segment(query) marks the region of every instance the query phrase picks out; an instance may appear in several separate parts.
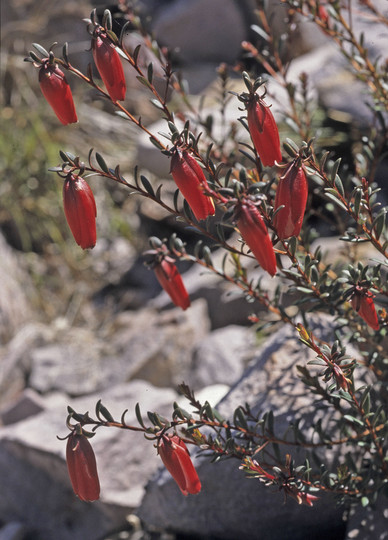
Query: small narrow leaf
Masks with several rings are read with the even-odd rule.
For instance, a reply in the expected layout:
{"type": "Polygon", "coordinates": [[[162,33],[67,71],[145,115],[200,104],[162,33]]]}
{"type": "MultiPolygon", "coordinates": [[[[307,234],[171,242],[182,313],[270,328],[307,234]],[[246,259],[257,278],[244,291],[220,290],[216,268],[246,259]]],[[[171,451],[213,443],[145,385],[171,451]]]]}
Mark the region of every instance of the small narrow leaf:
{"type": "Polygon", "coordinates": [[[153,78],[153,65],[151,61],[147,69],[147,78],[150,84],[152,84],[153,78]]]}
{"type": "Polygon", "coordinates": [[[97,151],[96,154],[96,160],[98,164],[102,171],[108,174],[109,172],[109,170],[105,161],[101,154],[100,155],[97,151]]]}
{"type": "Polygon", "coordinates": [[[139,76],[135,77],[139,80],[139,82],[145,86],[150,89],[151,88],[151,84],[149,82],[145,77],[141,76],[139,76]]]}
{"type": "Polygon", "coordinates": [[[44,57],[49,57],[49,52],[43,47],[40,44],[36,43],[32,43],[33,47],[44,57]]]}
{"type": "Polygon", "coordinates": [[[335,185],[335,181],[338,171],[339,167],[341,163],[341,158],[338,158],[334,163],[330,173],[331,181],[333,185],[335,185]]]}
{"type": "Polygon", "coordinates": [[[141,182],[143,185],[145,189],[151,196],[155,197],[155,193],[153,188],[151,184],[147,178],[143,175],[141,175],[140,178],[141,182]]]}

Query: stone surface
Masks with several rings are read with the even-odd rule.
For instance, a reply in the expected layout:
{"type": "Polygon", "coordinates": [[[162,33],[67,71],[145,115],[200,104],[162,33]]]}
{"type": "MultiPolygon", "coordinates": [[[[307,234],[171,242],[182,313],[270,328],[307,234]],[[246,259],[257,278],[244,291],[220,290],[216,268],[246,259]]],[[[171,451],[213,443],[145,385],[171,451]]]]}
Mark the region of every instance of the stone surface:
{"type": "MultiPolygon", "coordinates": [[[[284,505],[282,495],[267,489],[258,481],[245,479],[243,472],[238,469],[239,462],[230,460],[212,464],[195,456],[195,463],[204,488],[199,495],[183,498],[175,484],[164,471],[149,485],[138,515],[148,524],[187,534],[206,534],[226,539],[243,538],[249,540],[257,539],[260,530],[260,540],[271,540],[278,537],[284,540],[304,540],[308,538],[342,538],[344,533],[341,509],[337,508],[333,500],[322,496],[312,508],[302,507],[290,500],[284,505]]],[[[308,434],[310,424],[321,418],[324,425],[328,422],[325,405],[320,402],[318,406],[311,403],[311,397],[297,375],[296,366],[311,358],[295,336],[295,331],[289,328],[282,328],[269,339],[256,359],[243,376],[219,404],[217,408],[224,417],[230,418],[236,406],[247,401],[254,411],[263,413],[271,409],[275,411],[275,432],[283,434],[290,422],[302,417],[308,434]]],[[[330,321],[324,318],[322,323],[316,322],[316,333],[324,339],[330,334],[330,321]]],[[[296,452],[292,447],[291,453],[298,463],[304,462],[305,451],[296,452]]],[[[335,451],[325,454],[325,461],[329,463],[335,458],[335,451]]]]}
{"type": "MultiPolygon", "coordinates": [[[[16,521],[22,524],[40,540],[80,540],[100,538],[125,523],[125,516],[138,506],[142,497],[146,481],[159,465],[159,460],[152,442],[145,440],[141,434],[112,428],[99,429],[92,443],[96,456],[101,484],[101,499],[93,504],[84,503],[76,498],[72,491],[64,458],[66,442],[57,440],[56,435],[65,435],[67,431],[65,426],[66,408],[62,406],[41,413],[30,419],[0,429],[0,522],[16,521]]],[[[120,418],[123,410],[128,408],[127,424],[137,425],[134,410],[136,402],[140,401],[142,412],[158,410],[161,414],[170,415],[176,394],[172,390],[155,388],[143,381],[136,381],[112,388],[108,392],[79,399],[67,399],[68,404],[79,412],[93,411],[96,400],[101,399],[115,417],[120,418]]]]}
{"type": "Polygon", "coordinates": [[[0,412],[0,420],[4,426],[6,425],[21,421],[42,411],[45,409],[44,400],[36,392],[31,389],[27,388],[23,392],[15,402],[13,402],[6,408],[0,412]]]}
{"type": "Polygon", "coordinates": [[[15,522],[11,522],[6,525],[0,529],[0,540],[25,540],[25,527],[21,523],[15,522]]]}
{"type": "Polygon", "coordinates": [[[218,383],[230,385],[237,381],[244,371],[244,365],[254,356],[254,333],[250,329],[234,325],[230,325],[212,332],[201,341],[194,349],[190,366],[188,371],[184,376],[184,381],[194,390],[202,388],[210,384],[214,384],[218,383]]]}
{"type": "Polygon", "coordinates": [[[28,361],[29,385],[38,392],[45,393],[60,390],[74,396],[78,396],[102,390],[116,384],[137,378],[147,380],[157,386],[174,386],[182,382],[182,375],[190,361],[192,349],[211,330],[205,301],[198,299],[186,313],[178,308],[165,310],[160,312],[152,308],[145,308],[138,312],[128,311],[117,315],[109,325],[99,332],[84,328],[68,327],[49,333],[43,343],[28,351],[27,359],[23,355],[24,348],[15,351],[12,357],[14,366],[20,367],[22,363],[28,361]]]}
{"type": "Polygon", "coordinates": [[[348,520],[345,540],[388,540],[388,499],[384,494],[380,494],[380,497],[375,505],[364,508],[360,505],[351,508],[348,520]]]}
{"type": "Polygon", "coordinates": [[[8,341],[12,336],[14,332],[29,320],[32,314],[31,303],[32,289],[27,272],[24,268],[22,258],[18,256],[7,243],[1,233],[0,235],[0,340],[0,346],[8,341]]]}
{"type": "Polygon", "coordinates": [[[239,10],[236,2],[232,0],[214,0],[210,3],[206,0],[193,0],[189,2],[182,0],[177,0],[164,8],[153,22],[153,31],[161,43],[177,50],[177,54],[183,62],[214,61],[220,61],[231,62],[235,61],[238,55],[241,42],[248,34],[242,14],[239,10]]]}
{"type": "Polygon", "coordinates": [[[31,368],[31,352],[40,347],[49,341],[54,339],[55,332],[52,327],[36,322],[23,325],[3,350],[0,363],[0,406],[3,407],[11,401],[17,399],[26,384],[26,380],[31,368]]]}

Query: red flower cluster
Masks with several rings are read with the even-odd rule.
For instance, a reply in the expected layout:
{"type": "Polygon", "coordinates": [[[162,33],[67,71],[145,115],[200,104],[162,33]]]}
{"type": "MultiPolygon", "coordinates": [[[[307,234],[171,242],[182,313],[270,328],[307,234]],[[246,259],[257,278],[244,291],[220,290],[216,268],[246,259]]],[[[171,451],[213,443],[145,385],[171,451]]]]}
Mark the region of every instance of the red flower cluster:
{"type": "Polygon", "coordinates": [[[99,480],[94,452],[88,438],[84,435],[73,432],[67,440],[66,453],[66,459],[70,478],[73,489],[75,493],[81,500],[89,502],[99,499],[100,491],[100,487],[99,480]]]}
{"type": "Polygon", "coordinates": [[[274,222],[279,238],[283,240],[293,236],[298,236],[301,230],[308,194],[308,185],[306,175],[303,166],[299,164],[299,159],[295,159],[287,168],[284,174],[280,179],[276,193],[274,209],[277,209],[284,204],[284,208],[280,209],[274,218],[274,222]]]}
{"type": "Polygon", "coordinates": [[[126,83],[122,64],[119,56],[113,44],[105,34],[101,33],[92,38],[92,50],[94,61],[109,95],[114,102],[124,100],[126,92],[126,83]]]}
{"type": "Polygon", "coordinates": [[[67,221],[76,242],[82,249],[93,248],[96,243],[96,215],[97,213],[95,201],[91,188],[83,178],[69,173],[66,178],[63,187],[63,199],[64,209],[67,221]]]}
{"type": "Polygon", "coordinates": [[[237,225],[242,237],[263,269],[267,271],[273,277],[277,270],[276,259],[273,246],[267,228],[259,211],[252,201],[246,199],[243,201],[238,202],[235,208],[235,218],[237,225]]]}
{"type": "Polygon", "coordinates": [[[201,488],[201,484],[194,466],[191,460],[189,452],[183,440],[182,440],[176,435],[170,437],[163,434],[158,445],[158,451],[163,463],[178,485],[182,493],[186,496],[189,494],[196,494],[200,492],[201,488]]]}
{"type": "Polygon", "coordinates": [[[192,156],[185,150],[176,149],[172,157],[171,166],[171,174],[177,186],[183,195],[193,212],[197,220],[204,220],[210,215],[214,215],[215,209],[213,200],[203,192],[209,189],[207,181],[202,169],[193,156],[192,156]]]}
{"type": "Polygon", "coordinates": [[[173,303],[178,307],[180,307],[185,311],[190,305],[190,299],[181,276],[176,267],[173,261],[165,257],[154,266],[154,272],[161,286],[170,297],[173,303]]]}
{"type": "Polygon", "coordinates": [[[268,105],[260,98],[255,94],[248,103],[247,108],[247,118],[249,131],[256,150],[264,166],[273,166],[276,161],[280,163],[282,159],[279,134],[277,126],[273,115],[268,105]]]}
{"type": "Polygon", "coordinates": [[[39,70],[39,82],[41,90],[45,98],[54,111],[61,123],[65,125],[76,122],[78,121],[71,90],[64,73],[60,70],[56,64],[50,62],[48,58],[42,60],[42,64],[39,70]]]}
{"type": "Polygon", "coordinates": [[[380,327],[373,299],[375,296],[371,292],[366,290],[359,287],[356,287],[350,301],[353,308],[364,321],[374,330],[378,331],[380,327]]]}

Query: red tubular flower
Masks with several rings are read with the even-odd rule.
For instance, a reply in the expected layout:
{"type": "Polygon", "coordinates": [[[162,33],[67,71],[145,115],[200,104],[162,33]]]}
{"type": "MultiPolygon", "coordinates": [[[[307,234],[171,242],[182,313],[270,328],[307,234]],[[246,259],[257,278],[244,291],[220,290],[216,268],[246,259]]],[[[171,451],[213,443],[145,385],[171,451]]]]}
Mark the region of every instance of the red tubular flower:
{"type": "Polygon", "coordinates": [[[172,157],[171,166],[171,174],[177,186],[183,195],[193,212],[197,220],[202,220],[215,213],[215,208],[213,200],[203,192],[208,189],[208,184],[202,169],[194,157],[189,154],[186,150],[182,151],[177,149],[172,157]]]}
{"type": "Polygon", "coordinates": [[[242,237],[263,269],[267,271],[272,276],[277,272],[276,259],[272,243],[267,228],[259,211],[252,201],[245,200],[236,204],[235,213],[235,218],[242,237]]]}
{"type": "Polygon", "coordinates": [[[154,266],[154,272],[160,284],[176,306],[186,310],[190,305],[190,298],[183,282],[182,278],[175,265],[170,259],[164,258],[154,266]]]}
{"type": "Polygon", "coordinates": [[[71,89],[63,72],[55,64],[51,63],[48,59],[44,59],[39,71],[39,82],[41,90],[45,98],[54,111],[61,123],[65,125],[76,122],[78,121],[73,100],[71,89]]]}
{"type": "Polygon", "coordinates": [[[73,432],[67,440],[66,453],[66,459],[70,478],[73,489],[75,493],[81,500],[89,502],[99,499],[100,491],[100,487],[95,457],[94,452],[88,438],[83,435],[73,432]]]}
{"type": "Polygon", "coordinates": [[[158,451],[163,463],[178,485],[182,493],[186,496],[189,494],[196,494],[200,492],[201,488],[201,484],[194,466],[191,460],[189,452],[184,442],[176,435],[171,437],[164,435],[161,439],[158,446],[158,451]]]}
{"type": "Polygon", "coordinates": [[[261,99],[254,95],[247,105],[247,118],[249,130],[253,143],[264,167],[265,166],[273,166],[276,161],[281,163],[282,159],[280,145],[279,132],[273,115],[268,105],[261,99]]]}
{"type": "Polygon", "coordinates": [[[298,160],[294,160],[287,168],[284,174],[280,179],[276,193],[274,210],[283,205],[285,206],[275,215],[274,222],[279,238],[283,240],[293,236],[298,236],[301,230],[308,194],[308,184],[304,168],[298,162],[298,160]]]}
{"type": "Polygon", "coordinates": [[[369,291],[359,288],[357,288],[352,296],[350,301],[353,308],[364,321],[374,330],[378,331],[380,327],[373,299],[374,295],[369,291]]]}
{"type": "Polygon", "coordinates": [[[64,209],[67,221],[76,242],[82,249],[93,248],[96,243],[96,213],[97,215],[95,200],[91,188],[83,178],[69,173],[65,180],[63,188],[63,197],[64,209]]]}
{"type": "Polygon", "coordinates": [[[94,61],[109,95],[114,102],[124,100],[126,92],[126,83],[122,64],[119,55],[114,46],[104,34],[101,34],[94,37],[92,41],[92,50],[94,61]]]}

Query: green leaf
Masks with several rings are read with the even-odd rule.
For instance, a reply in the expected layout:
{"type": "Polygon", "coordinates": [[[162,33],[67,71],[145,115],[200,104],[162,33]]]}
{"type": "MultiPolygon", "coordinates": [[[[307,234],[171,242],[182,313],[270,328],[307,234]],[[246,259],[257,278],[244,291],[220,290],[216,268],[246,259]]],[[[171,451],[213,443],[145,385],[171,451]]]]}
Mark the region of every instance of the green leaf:
{"type": "Polygon", "coordinates": [[[302,293],[310,295],[314,294],[314,291],[311,290],[307,288],[299,286],[297,286],[296,289],[297,290],[302,293]]]}
{"type": "Polygon", "coordinates": [[[141,76],[137,76],[136,78],[140,81],[139,82],[148,88],[151,89],[151,85],[150,83],[145,77],[141,76]]]}
{"type": "Polygon", "coordinates": [[[342,197],[346,194],[345,193],[343,185],[341,180],[339,176],[337,175],[336,174],[334,183],[338,191],[342,197]]]}
{"type": "Polygon", "coordinates": [[[383,208],[376,217],[373,222],[372,227],[374,228],[376,237],[378,240],[384,230],[387,211],[387,208],[383,208]]]}
{"type": "Polygon", "coordinates": [[[338,158],[334,163],[332,168],[330,172],[331,181],[334,186],[339,167],[341,163],[341,158],[338,158]]]}
{"type": "Polygon", "coordinates": [[[141,45],[137,45],[133,52],[132,56],[135,63],[136,64],[137,64],[138,56],[140,51],[141,45]]]}
{"type": "Polygon", "coordinates": [[[97,151],[96,153],[96,160],[98,164],[102,171],[108,174],[109,174],[109,170],[105,161],[103,157],[97,151]]]}
{"type": "Polygon", "coordinates": [[[33,46],[43,57],[48,58],[49,56],[49,52],[43,47],[40,44],[36,43],[32,43],[33,46]]]}
{"type": "Polygon", "coordinates": [[[106,407],[101,403],[101,400],[99,400],[96,405],[96,414],[100,413],[108,422],[114,422],[114,418],[113,417],[106,407]]]}
{"type": "Polygon", "coordinates": [[[349,422],[353,424],[357,424],[359,426],[364,427],[364,422],[350,415],[344,415],[344,417],[343,418],[347,420],[349,422]]]}
{"type": "Polygon", "coordinates": [[[354,211],[357,217],[358,218],[360,210],[360,206],[362,198],[362,189],[360,188],[358,189],[357,189],[354,195],[354,211]]]}
{"type": "Polygon", "coordinates": [[[202,253],[203,258],[207,265],[212,267],[213,265],[211,257],[211,252],[209,247],[205,245],[204,247],[203,245],[203,255],[202,253]]]}
{"type": "Polygon", "coordinates": [[[151,184],[147,178],[143,175],[141,175],[140,178],[141,182],[143,185],[145,189],[151,196],[155,197],[155,193],[153,188],[151,184]]]}
{"type": "Polygon", "coordinates": [[[152,99],[150,99],[151,104],[152,104],[158,109],[163,111],[164,109],[163,105],[160,102],[160,101],[154,98],[152,99]]]}
{"type": "MultiPolygon", "coordinates": [[[[127,31],[128,31],[131,23],[128,20],[123,26],[120,33],[119,42],[120,47],[124,46],[123,45],[123,40],[127,31]]],[[[137,48],[140,48],[140,45],[138,45],[137,48]]],[[[134,53],[132,56],[133,56],[134,59],[134,53]]],[[[136,61],[135,62],[136,64],[136,61]]]]}
{"type": "Polygon", "coordinates": [[[150,84],[152,84],[153,78],[153,65],[151,61],[147,69],[147,78],[150,84]]]}
{"type": "Polygon", "coordinates": [[[139,403],[136,403],[135,410],[136,417],[138,421],[141,426],[141,427],[145,428],[144,421],[143,421],[140,409],[140,407],[139,403]]]}
{"type": "Polygon", "coordinates": [[[336,191],[329,188],[326,188],[325,191],[327,197],[344,210],[347,211],[347,207],[342,203],[342,201],[338,199],[338,195],[336,191]]]}

